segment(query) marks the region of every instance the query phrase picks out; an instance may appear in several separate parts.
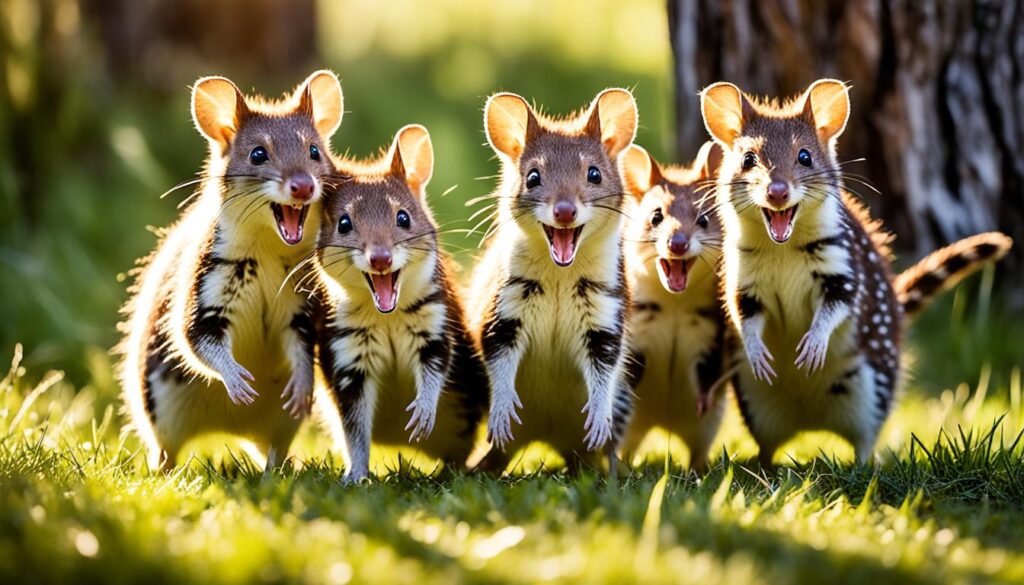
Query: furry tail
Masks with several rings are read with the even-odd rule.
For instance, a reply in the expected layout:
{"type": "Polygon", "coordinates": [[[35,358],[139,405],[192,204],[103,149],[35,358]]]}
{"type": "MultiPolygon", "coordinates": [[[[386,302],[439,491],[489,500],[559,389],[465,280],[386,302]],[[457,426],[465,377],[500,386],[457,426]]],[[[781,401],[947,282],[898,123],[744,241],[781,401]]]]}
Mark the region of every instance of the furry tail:
{"type": "Polygon", "coordinates": [[[898,275],[894,282],[894,289],[905,314],[909,315],[917,312],[931,301],[937,294],[954,286],[988,262],[1000,259],[1008,252],[1012,245],[1012,239],[999,232],[987,232],[961,240],[933,252],[913,266],[898,275]]]}

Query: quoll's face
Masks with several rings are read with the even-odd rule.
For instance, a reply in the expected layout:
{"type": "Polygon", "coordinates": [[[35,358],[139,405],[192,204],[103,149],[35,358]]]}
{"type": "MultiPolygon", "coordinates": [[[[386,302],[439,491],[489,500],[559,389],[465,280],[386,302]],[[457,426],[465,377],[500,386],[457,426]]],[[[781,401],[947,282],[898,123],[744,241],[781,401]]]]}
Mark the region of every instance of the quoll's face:
{"type": "Polygon", "coordinates": [[[397,306],[402,270],[432,254],[437,246],[435,225],[417,198],[403,181],[392,176],[369,180],[356,179],[344,182],[328,194],[322,221],[318,257],[323,271],[344,287],[368,286],[377,309],[384,313],[391,312],[397,306]]]}
{"type": "Polygon", "coordinates": [[[686,289],[692,268],[698,260],[707,262],[711,267],[715,267],[720,248],[721,232],[719,221],[711,209],[711,203],[702,201],[706,191],[699,191],[696,184],[679,184],[669,181],[664,181],[649,190],[640,201],[637,221],[642,222],[641,240],[646,243],[648,249],[644,256],[655,263],[661,283],[671,293],[681,293],[686,289]]]}
{"type": "Polygon", "coordinates": [[[334,170],[321,139],[309,115],[295,114],[283,116],[268,116],[253,114],[243,124],[226,152],[227,160],[226,174],[234,188],[227,196],[236,197],[240,212],[252,203],[252,197],[261,196],[268,201],[269,211],[265,218],[273,220],[282,239],[291,246],[302,240],[305,221],[310,205],[320,200],[325,180],[329,182],[334,170]]]}
{"type": "Polygon", "coordinates": [[[737,210],[752,214],[760,214],[772,239],[780,243],[788,240],[800,215],[811,211],[825,200],[830,189],[835,186],[834,163],[830,154],[818,139],[813,124],[798,116],[791,118],[754,117],[744,129],[744,133],[735,140],[731,154],[733,174],[733,201],[737,210]]]}
{"type": "Polygon", "coordinates": [[[549,245],[552,257],[557,265],[564,266],[571,264],[579,247],[589,234],[597,231],[608,222],[617,219],[622,201],[622,185],[617,170],[600,141],[588,136],[573,136],[547,130],[525,147],[519,162],[519,196],[513,203],[514,217],[527,233],[542,233],[549,245]]]}

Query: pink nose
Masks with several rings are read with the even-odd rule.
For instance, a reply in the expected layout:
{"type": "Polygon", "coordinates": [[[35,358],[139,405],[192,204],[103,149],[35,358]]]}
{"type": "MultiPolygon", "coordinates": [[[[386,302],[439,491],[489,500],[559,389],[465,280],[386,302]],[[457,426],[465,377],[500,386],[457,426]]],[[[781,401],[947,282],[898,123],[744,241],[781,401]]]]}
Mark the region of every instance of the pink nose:
{"type": "Polygon", "coordinates": [[[393,258],[390,250],[382,248],[377,248],[372,250],[369,256],[369,261],[372,269],[381,272],[388,270],[392,266],[393,258]]]}
{"type": "Polygon", "coordinates": [[[785,205],[789,198],[789,188],[786,182],[779,181],[774,181],[769,184],[767,196],[768,201],[772,206],[779,207],[785,205]]]}
{"type": "Polygon", "coordinates": [[[677,233],[672,235],[669,241],[668,246],[670,253],[676,256],[682,256],[689,250],[689,239],[684,233],[677,233]]]}
{"type": "Polygon", "coordinates": [[[577,209],[575,205],[569,201],[562,200],[555,203],[553,210],[554,219],[559,224],[565,226],[571,225],[575,221],[577,214],[577,209]]]}
{"type": "Polygon", "coordinates": [[[315,188],[315,181],[308,173],[297,173],[287,180],[287,185],[290,193],[293,198],[304,201],[311,199],[313,196],[315,188]]]}

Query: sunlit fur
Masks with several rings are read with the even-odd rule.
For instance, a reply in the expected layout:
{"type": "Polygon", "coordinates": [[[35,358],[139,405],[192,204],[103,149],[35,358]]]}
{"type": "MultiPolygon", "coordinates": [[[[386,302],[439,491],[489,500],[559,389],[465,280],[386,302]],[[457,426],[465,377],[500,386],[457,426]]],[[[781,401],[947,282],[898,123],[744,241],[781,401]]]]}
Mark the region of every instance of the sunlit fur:
{"type": "Polygon", "coordinates": [[[311,114],[301,109],[301,88],[280,102],[245,97],[246,114],[225,144],[210,138],[210,151],[198,193],[178,222],[165,231],[157,248],[137,272],[132,298],[125,306],[124,339],[118,349],[123,356],[119,372],[130,423],[145,445],[150,467],[172,467],[181,448],[191,438],[204,433],[225,432],[248,439],[273,465],[282,461],[300,422],[288,415],[282,392],[290,382],[298,395],[312,391],[312,357],[291,327],[294,317],[305,310],[307,298],[282,285],[291,268],[313,249],[322,186],[333,174],[327,136],[321,135],[313,125],[311,114]],[[281,240],[269,203],[294,203],[286,189],[285,174],[300,168],[314,177],[315,185],[301,243],[290,247],[281,240]],[[224,333],[223,349],[197,346],[188,337],[200,311],[207,306],[223,306],[230,322],[224,333]],[[226,394],[221,375],[233,365],[243,367],[255,377],[251,387],[259,394],[250,405],[235,404],[226,394]],[[248,156],[254,144],[265,145],[271,160],[257,168],[248,163],[248,156]],[[319,145],[322,161],[310,160],[309,144],[319,145]]]}
{"type": "MultiPolygon", "coordinates": [[[[770,462],[774,451],[801,429],[830,429],[851,441],[861,462],[870,458],[877,433],[888,412],[888,397],[879,410],[876,382],[884,379],[887,398],[898,383],[896,376],[880,376],[872,367],[859,343],[868,338],[858,331],[857,319],[851,319],[861,308],[843,306],[832,315],[823,310],[822,289],[814,274],[835,274],[862,285],[865,274],[855,274],[850,248],[864,248],[887,275],[887,251],[864,229],[874,231],[873,226],[863,224],[844,202],[833,137],[823,143],[815,132],[814,120],[806,117],[802,99],[780,109],[744,96],[743,131],[731,144],[721,141],[726,153],[719,175],[717,201],[724,232],[724,295],[730,318],[739,333],[750,361],[752,348],[765,347],[774,358],[769,363],[777,375],[770,383],[758,378],[745,360],[738,374],[738,396],[766,464],[770,462]],[[799,205],[791,238],[781,245],[769,237],[762,211],[769,180],[782,180],[790,184],[790,205],[799,205]],[[827,352],[819,369],[796,366],[798,346],[805,335],[826,335],[827,352]],[[763,308],[755,315],[742,315],[741,294],[759,298],[763,308]],[[796,162],[800,148],[809,149],[815,166],[809,169],[796,162]],[[823,245],[814,253],[807,253],[807,245],[837,236],[836,245],[823,245]],[[754,169],[742,169],[745,153],[755,152],[758,163],[754,169]],[[847,380],[841,393],[832,390],[838,380],[847,380]]],[[[890,315],[896,302],[886,278],[882,278],[877,291],[886,310],[879,312],[879,326],[889,330],[886,343],[898,344],[900,323],[890,315]]],[[[898,352],[890,346],[883,359],[888,370],[899,372],[898,352]]]]}
{"type": "MultiPolygon", "coordinates": [[[[624,383],[627,361],[622,347],[609,373],[600,372],[592,366],[585,340],[589,330],[616,331],[617,344],[625,338],[630,294],[624,276],[621,235],[623,191],[614,156],[631,143],[635,129],[635,107],[630,96],[627,111],[621,114],[621,136],[611,138],[612,155],[587,128],[594,107],[563,120],[528,112],[537,125],[528,136],[525,125],[520,129],[521,153],[501,151],[496,128],[490,128],[489,140],[502,160],[502,182],[492,197],[495,213],[485,252],[477,263],[469,294],[469,325],[478,341],[487,336],[486,328],[497,320],[520,322],[516,346],[498,357],[488,361],[492,390],[490,431],[510,421],[504,418],[519,400],[522,426],[511,422],[512,440],[502,450],[493,448],[486,466],[502,469],[516,450],[535,440],[551,444],[573,467],[583,462],[600,467],[601,457],[587,448],[583,407],[588,404],[600,421],[610,425],[624,397],[624,383]],[[580,212],[574,225],[584,225],[572,265],[562,268],[553,262],[542,224],[553,225],[552,205],[559,196],[574,199],[580,212]],[[524,176],[535,167],[541,174],[541,187],[526,189],[524,176]],[[601,185],[587,183],[588,167],[593,165],[602,171],[601,185]],[[596,289],[580,295],[580,282],[595,282],[596,289]]],[[[493,97],[489,109],[500,96],[493,97]]]]}
{"type": "MultiPolygon", "coordinates": [[[[427,204],[425,190],[408,185],[404,177],[396,175],[392,161],[404,132],[427,132],[416,125],[401,131],[392,150],[371,161],[343,160],[337,164],[347,179],[329,192],[323,211],[316,265],[317,278],[324,286],[326,311],[322,318],[320,341],[321,365],[330,388],[328,416],[336,444],[342,448],[346,463],[346,480],[353,481],[369,475],[369,443],[396,446],[412,446],[455,467],[463,466],[473,446],[477,429],[486,408],[488,390],[483,365],[468,335],[451,264],[439,246],[437,225],[427,204]],[[374,271],[368,258],[371,248],[384,247],[394,256],[391,271],[398,271],[398,301],[394,311],[384,314],[376,307],[365,275],[374,271]],[[427,436],[411,441],[408,425],[419,406],[427,436]],[[338,232],[340,216],[348,215],[354,229],[345,235],[338,232]],[[401,209],[412,219],[408,228],[396,226],[396,216],[401,209]],[[443,342],[445,355],[431,354],[430,343],[443,342]],[[431,366],[430,359],[445,360],[448,365],[440,370],[431,366]],[[365,377],[365,381],[353,385],[352,377],[365,377]]],[[[406,169],[421,164],[404,154],[406,169]]],[[[423,172],[429,178],[432,155],[423,172]]]]}
{"type": "Polygon", "coordinates": [[[760,447],[762,464],[770,464],[776,449],[802,430],[829,430],[853,444],[858,461],[869,462],[879,430],[891,409],[902,380],[901,345],[906,314],[923,306],[927,300],[1009,249],[1010,240],[999,233],[979,234],[938,251],[895,279],[890,270],[889,238],[860,202],[844,190],[842,169],[836,159],[836,142],[849,118],[848,88],[837,80],[818,80],[797,99],[781,105],[755,100],[728,83],[713,84],[702,93],[702,109],[707,130],[727,150],[717,186],[717,204],[724,228],[724,295],[730,318],[740,335],[746,356],[737,375],[736,395],[747,424],[760,447]],[[764,209],[787,209],[797,206],[792,234],[783,244],[770,237],[764,209]],[[790,198],[783,202],[769,200],[768,184],[787,184],[790,198]],[[753,164],[743,164],[754,154],[753,164]]]}
{"type": "MultiPolygon", "coordinates": [[[[704,197],[714,181],[714,169],[706,168],[705,159],[699,157],[690,167],[670,165],[657,167],[655,184],[645,177],[627,183],[634,192],[627,207],[626,254],[634,307],[631,323],[632,345],[644,362],[643,374],[635,389],[633,412],[620,451],[626,461],[631,460],[644,437],[654,428],[661,428],[681,438],[690,451],[690,467],[699,471],[706,468],[709,447],[717,433],[724,410],[726,385],[722,379],[725,360],[724,320],[719,301],[720,284],[717,274],[721,243],[721,231],[712,200],[704,197]],[[661,258],[692,261],[686,288],[681,294],[670,291],[658,266],[661,258]],[[688,236],[689,248],[681,257],[669,251],[669,238],[678,233],[688,236]],[[651,221],[657,209],[660,220],[655,226],[651,221]],[[697,221],[703,215],[708,225],[701,228],[697,221]]],[[[632,172],[645,173],[646,167],[633,171],[625,167],[630,159],[624,156],[621,162],[624,178],[632,172]]]]}

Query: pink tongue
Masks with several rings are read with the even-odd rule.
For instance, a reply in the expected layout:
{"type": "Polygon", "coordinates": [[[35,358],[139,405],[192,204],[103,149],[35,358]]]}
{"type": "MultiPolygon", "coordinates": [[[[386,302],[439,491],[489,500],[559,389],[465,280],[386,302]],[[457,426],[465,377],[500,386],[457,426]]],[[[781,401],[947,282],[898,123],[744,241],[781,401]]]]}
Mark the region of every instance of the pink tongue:
{"type": "Polygon", "coordinates": [[[551,248],[556,260],[563,264],[568,264],[573,258],[575,244],[573,243],[574,229],[553,229],[553,234],[551,240],[551,248]]]}
{"type": "Polygon", "coordinates": [[[395,309],[397,302],[397,292],[394,286],[394,278],[392,272],[387,274],[371,274],[370,277],[372,281],[374,290],[374,302],[379,311],[384,312],[389,312],[395,309]]]}
{"type": "Polygon", "coordinates": [[[673,292],[680,292],[686,289],[688,279],[688,271],[684,260],[668,260],[666,274],[669,287],[673,292]]]}
{"type": "Polygon", "coordinates": [[[301,210],[288,205],[281,205],[281,216],[280,226],[287,242],[291,244],[298,243],[301,239],[301,226],[300,222],[301,214],[301,210]]]}
{"type": "Polygon", "coordinates": [[[789,209],[781,212],[769,212],[769,223],[772,233],[776,240],[782,240],[787,237],[787,233],[791,223],[793,207],[789,209]]]}

